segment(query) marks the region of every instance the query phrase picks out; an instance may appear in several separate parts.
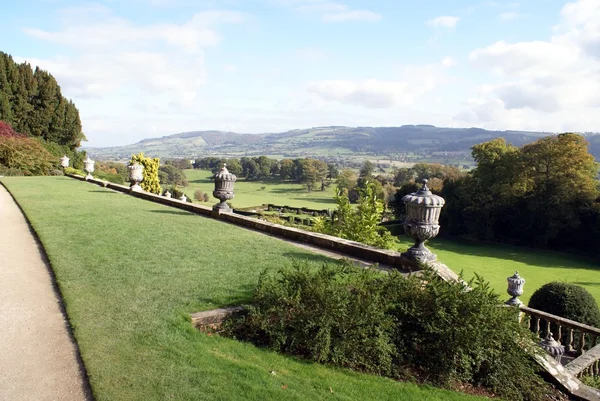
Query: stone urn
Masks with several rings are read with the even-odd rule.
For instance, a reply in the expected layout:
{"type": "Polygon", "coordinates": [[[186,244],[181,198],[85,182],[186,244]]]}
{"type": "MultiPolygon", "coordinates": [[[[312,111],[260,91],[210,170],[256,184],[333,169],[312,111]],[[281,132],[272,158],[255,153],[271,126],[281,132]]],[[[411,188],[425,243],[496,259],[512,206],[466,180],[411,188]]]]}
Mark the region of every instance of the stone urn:
{"type": "Polygon", "coordinates": [[[559,342],[554,339],[552,332],[548,332],[548,334],[545,339],[542,340],[539,344],[542,348],[558,362],[560,362],[563,355],[565,351],[565,347],[559,342]]]}
{"type": "Polygon", "coordinates": [[[513,306],[519,306],[523,303],[517,298],[523,294],[523,288],[526,280],[519,276],[518,271],[512,276],[507,278],[508,285],[507,292],[512,298],[508,300],[505,304],[513,306]]]}
{"type": "Polygon", "coordinates": [[[142,164],[135,163],[128,166],[130,183],[130,187],[131,191],[144,191],[139,184],[143,181],[143,172],[144,168],[142,164]]]}
{"type": "Polygon", "coordinates": [[[424,246],[425,241],[438,235],[440,227],[438,223],[441,210],[445,203],[443,198],[432,193],[427,186],[427,180],[423,180],[423,185],[421,189],[416,192],[406,195],[402,199],[406,206],[406,216],[404,224],[404,229],[407,234],[415,240],[415,244],[401,255],[404,262],[408,262],[406,267],[411,267],[417,264],[435,261],[437,256],[424,246]]]}
{"type": "Polygon", "coordinates": [[[172,194],[167,190],[164,194],[165,197],[167,198],[171,198],[172,196],[172,194]]]}
{"type": "Polygon", "coordinates": [[[180,201],[185,203],[186,201],[187,203],[187,197],[184,195],[182,195],[179,199],[180,201]]]}
{"type": "Polygon", "coordinates": [[[60,158],[61,167],[64,169],[69,167],[69,163],[70,159],[65,155],[64,156],[60,158]]]}
{"type": "Polygon", "coordinates": [[[91,173],[95,172],[94,171],[94,167],[95,161],[94,161],[87,156],[86,155],[86,159],[83,161],[84,165],[84,170],[87,174],[85,178],[86,180],[94,178],[93,177],[91,173]]]}
{"type": "Polygon", "coordinates": [[[220,203],[213,206],[213,210],[230,211],[231,209],[225,202],[234,198],[234,183],[238,178],[233,174],[228,172],[225,163],[221,170],[214,175],[215,188],[213,192],[214,197],[220,200],[220,203]]]}

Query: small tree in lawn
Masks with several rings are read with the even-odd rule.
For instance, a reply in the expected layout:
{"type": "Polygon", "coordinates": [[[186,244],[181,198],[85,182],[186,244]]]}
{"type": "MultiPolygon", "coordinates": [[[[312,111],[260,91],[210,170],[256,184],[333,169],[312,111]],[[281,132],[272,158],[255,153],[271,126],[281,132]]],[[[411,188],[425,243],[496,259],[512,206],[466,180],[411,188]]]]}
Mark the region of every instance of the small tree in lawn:
{"type": "Polygon", "coordinates": [[[388,230],[379,226],[385,209],[385,205],[382,199],[377,196],[375,186],[372,182],[366,182],[365,186],[359,189],[359,200],[356,208],[353,208],[349,200],[347,192],[339,189],[336,191],[335,200],[337,204],[337,208],[332,219],[328,220],[317,218],[313,229],[316,231],[382,248],[388,248],[392,242],[392,237],[388,230]]]}

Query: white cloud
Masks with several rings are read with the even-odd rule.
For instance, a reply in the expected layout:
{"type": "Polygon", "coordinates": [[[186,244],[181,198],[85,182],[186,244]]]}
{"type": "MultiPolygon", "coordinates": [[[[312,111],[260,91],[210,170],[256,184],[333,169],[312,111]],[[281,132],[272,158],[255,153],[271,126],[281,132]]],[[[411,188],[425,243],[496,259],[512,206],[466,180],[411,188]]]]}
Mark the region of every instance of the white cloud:
{"type": "Polygon", "coordinates": [[[346,22],[353,21],[374,22],[379,21],[382,17],[380,14],[366,9],[355,9],[345,4],[326,0],[271,0],[276,4],[288,7],[298,12],[316,16],[325,22],[346,22]]]}
{"type": "Polygon", "coordinates": [[[440,16],[426,21],[426,25],[433,27],[454,28],[457,24],[459,22],[460,18],[455,16],[440,16]]]}
{"type": "Polygon", "coordinates": [[[502,21],[510,21],[518,19],[523,17],[523,15],[518,12],[514,11],[506,11],[508,12],[503,12],[499,14],[499,19],[502,21]]]}
{"type": "Polygon", "coordinates": [[[441,63],[443,66],[448,68],[451,67],[455,66],[457,63],[457,61],[453,58],[448,56],[444,58],[441,63]]]}
{"type": "Polygon", "coordinates": [[[148,95],[169,95],[172,100],[191,99],[205,81],[204,48],[217,46],[222,38],[214,27],[221,23],[235,23],[244,20],[242,14],[225,11],[210,11],[198,13],[182,24],[158,24],[140,25],[113,15],[107,8],[100,6],[90,6],[62,11],[62,27],[56,31],[49,31],[33,28],[24,29],[27,34],[40,40],[73,49],[74,56],[59,56],[49,59],[39,59],[25,58],[31,63],[48,70],[57,77],[66,95],[71,97],[88,98],[102,97],[122,91],[141,90],[148,95]]]}
{"type": "Polygon", "coordinates": [[[501,41],[471,52],[469,59],[474,66],[496,75],[502,82],[481,88],[476,97],[467,102],[463,111],[456,116],[456,120],[492,126],[499,125],[551,131],[570,130],[597,130],[600,125],[600,114],[596,111],[600,104],[600,3],[596,0],[580,0],[569,3],[562,8],[560,22],[555,28],[555,34],[547,40],[512,43],[501,41]]]}
{"type": "Polygon", "coordinates": [[[330,80],[311,82],[306,88],[308,92],[327,102],[335,101],[344,104],[359,106],[374,109],[384,109],[413,104],[419,98],[432,91],[445,80],[444,69],[452,65],[453,59],[448,57],[438,63],[429,65],[414,66],[406,67],[400,79],[394,80],[383,80],[372,78],[364,80],[330,80]]]}

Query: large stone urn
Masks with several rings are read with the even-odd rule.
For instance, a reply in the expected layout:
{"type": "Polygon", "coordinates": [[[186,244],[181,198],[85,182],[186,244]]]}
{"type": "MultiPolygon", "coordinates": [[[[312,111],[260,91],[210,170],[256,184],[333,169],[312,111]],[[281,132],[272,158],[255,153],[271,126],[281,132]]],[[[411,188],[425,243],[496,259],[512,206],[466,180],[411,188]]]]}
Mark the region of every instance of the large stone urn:
{"type": "Polygon", "coordinates": [[[144,191],[139,184],[143,181],[143,174],[144,166],[135,162],[134,164],[128,165],[130,184],[130,190],[133,191],[144,191]]]}
{"type": "Polygon", "coordinates": [[[70,159],[65,155],[64,156],[60,158],[61,167],[64,169],[69,167],[69,163],[70,159]]]}
{"type": "Polygon", "coordinates": [[[94,167],[95,161],[94,161],[87,156],[86,155],[86,159],[83,161],[84,165],[84,170],[87,174],[85,178],[86,180],[94,178],[93,177],[91,173],[95,172],[94,171],[94,167]]]}
{"type": "Polygon", "coordinates": [[[402,199],[406,207],[406,216],[404,224],[404,229],[407,234],[415,240],[415,244],[402,254],[403,264],[409,267],[423,263],[431,262],[436,260],[436,255],[424,246],[425,241],[438,235],[440,227],[438,223],[441,210],[445,203],[443,198],[432,193],[427,186],[427,180],[423,180],[423,186],[419,191],[406,195],[402,199]]]}
{"type": "Polygon", "coordinates": [[[519,300],[518,297],[523,294],[525,280],[519,275],[517,270],[513,276],[507,278],[508,287],[506,292],[513,297],[504,303],[512,306],[518,306],[522,305],[522,301],[519,300]]]}
{"type": "Polygon", "coordinates": [[[220,200],[220,203],[213,206],[213,210],[226,211],[232,211],[228,204],[225,202],[234,198],[234,183],[238,178],[233,174],[228,172],[225,163],[221,170],[214,175],[215,188],[213,192],[214,197],[220,200]]]}

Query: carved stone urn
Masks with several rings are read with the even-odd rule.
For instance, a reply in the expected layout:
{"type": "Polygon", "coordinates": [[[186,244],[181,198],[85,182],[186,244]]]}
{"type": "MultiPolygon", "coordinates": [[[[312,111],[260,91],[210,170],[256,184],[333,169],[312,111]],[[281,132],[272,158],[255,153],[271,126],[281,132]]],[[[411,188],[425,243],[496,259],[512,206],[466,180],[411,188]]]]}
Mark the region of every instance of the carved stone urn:
{"type": "Polygon", "coordinates": [[[86,180],[94,178],[93,177],[91,173],[95,172],[94,171],[94,167],[95,161],[94,161],[87,156],[86,155],[86,159],[83,161],[84,165],[84,170],[87,174],[85,178],[86,180]]]}
{"type": "Polygon", "coordinates": [[[427,186],[427,180],[423,180],[423,186],[419,191],[406,195],[402,199],[406,207],[406,216],[404,224],[404,229],[407,234],[415,240],[415,244],[401,255],[404,261],[409,263],[407,267],[416,264],[430,262],[436,260],[436,255],[424,246],[425,241],[438,235],[440,227],[438,223],[441,210],[445,203],[443,198],[432,193],[427,186]]]}
{"type": "Polygon", "coordinates": [[[525,282],[526,280],[519,276],[518,271],[516,271],[514,275],[507,278],[508,285],[507,292],[512,298],[506,302],[507,305],[516,306],[522,305],[522,302],[518,298],[518,296],[522,295],[525,282]]]}
{"type": "Polygon", "coordinates": [[[70,159],[65,155],[64,156],[60,158],[61,167],[66,168],[70,167],[69,166],[69,163],[70,159]]]}
{"type": "Polygon", "coordinates": [[[550,355],[558,362],[560,362],[563,355],[565,351],[565,347],[559,342],[554,339],[552,332],[548,332],[547,337],[540,342],[540,346],[550,355]]]}
{"type": "Polygon", "coordinates": [[[171,198],[172,196],[172,195],[167,189],[164,194],[165,197],[167,198],[171,198]]]}
{"type": "Polygon", "coordinates": [[[238,178],[233,174],[228,172],[225,163],[221,170],[214,175],[215,188],[213,192],[214,197],[220,200],[220,203],[213,206],[213,210],[229,211],[232,209],[227,205],[226,201],[234,198],[234,183],[238,178]]]}
{"type": "Polygon", "coordinates": [[[128,166],[129,172],[130,183],[130,187],[131,191],[144,191],[139,184],[143,181],[143,174],[144,166],[135,162],[134,164],[128,166]]]}

